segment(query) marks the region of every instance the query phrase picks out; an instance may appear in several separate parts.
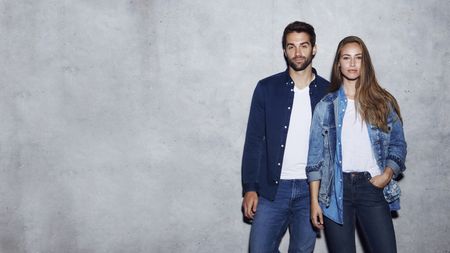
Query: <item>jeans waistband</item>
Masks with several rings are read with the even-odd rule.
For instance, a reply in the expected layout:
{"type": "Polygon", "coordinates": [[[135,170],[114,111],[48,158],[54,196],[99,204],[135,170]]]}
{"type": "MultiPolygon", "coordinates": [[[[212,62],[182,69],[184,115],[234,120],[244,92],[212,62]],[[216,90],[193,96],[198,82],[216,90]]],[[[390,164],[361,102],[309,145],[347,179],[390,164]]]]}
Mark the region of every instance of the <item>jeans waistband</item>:
{"type": "Polygon", "coordinates": [[[293,182],[297,181],[302,182],[300,181],[305,181],[308,179],[280,179],[280,182],[293,182]]]}
{"type": "Polygon", "coordinates": [[[282,179],[279,181],[279,185],[282,186],[292,186],[292,187],[297,185],[302,186],[308,187],[308,184],[307,179],[282,179]]]}
{"type": "Polygon", "coordinates": [[[355,180],[366,180],[371,178],[371,174],[369,172],[365,171],[363,172],[344,172],[343,175],[344,179],[355,180]]]}

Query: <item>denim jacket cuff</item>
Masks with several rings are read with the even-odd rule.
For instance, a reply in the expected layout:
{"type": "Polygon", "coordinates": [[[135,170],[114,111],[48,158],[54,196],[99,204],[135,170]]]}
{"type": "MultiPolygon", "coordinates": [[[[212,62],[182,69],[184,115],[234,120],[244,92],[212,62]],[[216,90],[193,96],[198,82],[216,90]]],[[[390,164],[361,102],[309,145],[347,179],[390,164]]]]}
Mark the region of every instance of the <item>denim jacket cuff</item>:
{"type": "Polygon", "coordinates": [[[321,173],[318,171],[312,171],[307,174],[308,182],[317,181],[321,179],[321,173]]]}
{"type": "Polygon", "coordinates": [[[392,178],[396,178],[399,174],[401,174],[402,171],[399,165],[396,161],[389,159],[387,160],[386,161],[386,166],[384,167],[388,167],[392,169],[394,173],[394,177],[392,178]]]}

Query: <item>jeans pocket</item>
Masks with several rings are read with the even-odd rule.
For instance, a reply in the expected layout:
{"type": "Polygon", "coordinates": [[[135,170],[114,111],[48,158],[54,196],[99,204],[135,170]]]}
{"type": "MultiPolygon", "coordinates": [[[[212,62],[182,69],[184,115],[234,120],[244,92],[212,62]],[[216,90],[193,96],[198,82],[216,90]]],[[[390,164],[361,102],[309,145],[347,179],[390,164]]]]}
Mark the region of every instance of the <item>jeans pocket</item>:
{"type": "Polygon", "coordinates": [[[372,188],[378,191],[381,191],[385,188],[381,188],[376,186],[371,182],[370,181],[371,177],[369,175],[367,182],[372,188]]]}
{"type": "Polygon", "coordinates": [[[369,181],[367,182],[374,188],[379,191],[381,191],[385,188],[381,188],[376,186],[369,181]]]}

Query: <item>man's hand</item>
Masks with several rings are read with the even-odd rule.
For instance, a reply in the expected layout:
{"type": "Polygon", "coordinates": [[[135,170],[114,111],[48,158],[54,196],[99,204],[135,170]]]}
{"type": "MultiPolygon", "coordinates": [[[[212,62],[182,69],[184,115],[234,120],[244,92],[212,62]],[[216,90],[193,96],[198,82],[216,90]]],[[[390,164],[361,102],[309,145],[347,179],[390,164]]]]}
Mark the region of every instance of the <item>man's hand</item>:
{"type": "Polygon", "coordinates": [[[242,204],[244,212],[244,216],[249,219],[253,219],[254,215],[255,215],[258,203],[258,196],[256,192],[254,191],[250,191],[245,193],[242,204]]]}
{"type": "Polygon", "coordinates": [[[312,223],[315,228],[319,229],[323,229],[323,216],[321,208],[318,202],[317,201],[313,201],[313,203],[311,203],[311,211],[310,209],[311,214],[310,218],[312,223]]]}
{"type": "Polygon", "coordinates": [[[376,187],[381,189],[385,187],[391,180],[393,176],[393,171],[391,168],[387,167],[386,167],[382,175],[375,176],[370,179],[370,183],[371,183],[376,187]]]}

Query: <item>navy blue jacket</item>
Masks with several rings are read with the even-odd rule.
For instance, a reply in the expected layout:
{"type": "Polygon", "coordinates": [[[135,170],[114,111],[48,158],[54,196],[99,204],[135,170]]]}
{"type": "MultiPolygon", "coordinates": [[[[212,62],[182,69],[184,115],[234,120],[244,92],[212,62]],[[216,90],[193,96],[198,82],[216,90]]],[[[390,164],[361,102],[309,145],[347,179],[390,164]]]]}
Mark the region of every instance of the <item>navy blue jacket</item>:
{"type": "MultiPolygon", "coordinates": [[[[280,177],[285,146],[294,96],[294,83],[286,69],[286,71],[276,74],[259,81],[254,91],[250,109],[250,113],[247,128],[242,163],[242,177],[243,193],[250,191],[256,191],[259,195],[271,200],[275,197],[280,177]]],[[[315,69],[312,70],[316,77],[309,86],[310,90],[310,97],[312,112],[314,111],[315,106],[328,91],[329,87],[329,82],[318,75],[315,69]]]]}

